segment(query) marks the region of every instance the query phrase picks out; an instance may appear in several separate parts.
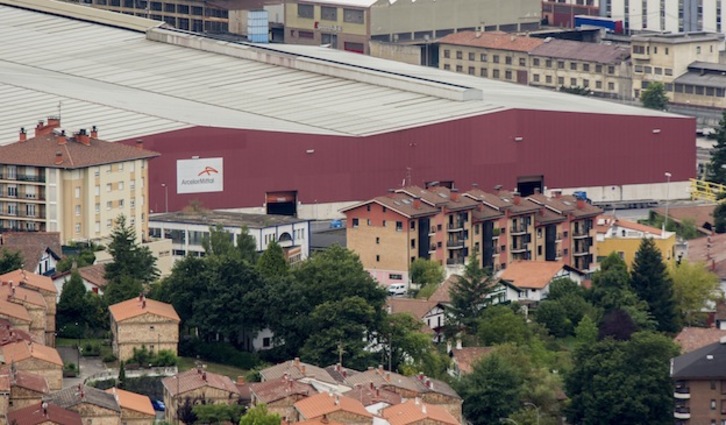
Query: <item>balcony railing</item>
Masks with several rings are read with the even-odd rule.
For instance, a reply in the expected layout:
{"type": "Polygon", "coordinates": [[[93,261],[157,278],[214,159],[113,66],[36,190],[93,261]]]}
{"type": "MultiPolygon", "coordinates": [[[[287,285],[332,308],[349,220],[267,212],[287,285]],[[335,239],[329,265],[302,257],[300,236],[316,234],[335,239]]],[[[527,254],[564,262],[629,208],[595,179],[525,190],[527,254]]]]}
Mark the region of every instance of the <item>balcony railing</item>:
{"type": "Polygon", "coordinates": [[[512,226],[510,229],[511,234],[514,235],[523,234],[527,233],[527,226],[520,224],[521,225],[512,226]]]}
{"type": "Polygon", "coordinates": [[[590,230],[586,228],[582,227],[578,227],[580,228],[575,228],[575,229],[572,233],[572,237],[575,238],[579,238],[586,237],[590,235],[590,230]]]}
{"type": "Polygon", "coordinates": [[[449,258],[446,260],[446,264],[449,265],[465,265],[464,258],[449,258]]]}
{"type": "Polygon", "coordinates": [[[45,183],[45,176],[33,175],[28,175],[18,174],[14,175],[4,174],[0,174],[0,180],[13,180],[27,182],[34,182],[45,183]]]}
{"type": "Polygon", "coordinates": [[[674,398],[683,400],[684,399],[690,399],[690,387],[686,386],[677,386],[674,391],[674,398]]]}
{"type": "Polygon", "coordinates": [[[589,244],[587,245],[575,245],[574,252],[573,250],[573,255],[578,256],[580,256],[590,254],[590,246],[589,244]]]}
{"type": "Polygon", "coordinates": [[[527,251],[528,249],[528,244],[522,244],[518,246],[513,246],[510,248],[510,252],[513,254],[522,253],[527,251]]]}
{"type": "Polygon", "coordinates": [[[559,242],[562,241],[563,237],[563,234],[561,233],[557,233],[555,237],[555,242],[559,242]]]}
{"type": "Polygon", "coordinates": [[[450,249],[462,249],[465,245],[465,241],[466,239],[462,237],[456,237],[452,238],[449,238],[447,242],[447,248],[450,249]]]}
{"type": "Polygon", "coordinates": [[[431,244],[433,245],[430,245],[429,249],[429,253],[434,252],[436,251],[437,247],[435,244],[431,244]]]}
{"type": "Polygon", "coordinates": [[[691,415],[690,414],[690,408],[688,407],[676,407],[674,410],[674,417],[677,419],[690,419],[691,415]]]}
{"type": "Polygon", "coordinates": [[[448,223],[447,228],[448,232],[456,232],[463,231],[464,229],[464,222],[458,221],[460,222],[448,223]]]}

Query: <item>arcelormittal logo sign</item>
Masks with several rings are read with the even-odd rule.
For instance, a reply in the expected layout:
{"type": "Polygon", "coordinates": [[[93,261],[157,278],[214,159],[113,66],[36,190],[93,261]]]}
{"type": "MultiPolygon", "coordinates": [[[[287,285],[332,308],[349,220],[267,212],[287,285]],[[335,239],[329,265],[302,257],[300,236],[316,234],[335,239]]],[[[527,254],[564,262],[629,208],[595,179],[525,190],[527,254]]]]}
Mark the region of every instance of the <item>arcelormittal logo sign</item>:
{"type": "Polygon", "coordinates": [[[218,192],[223,191],[223,158],[198,158],[186,160],[177,160],[177,193],[195,193],[218,192]]]}

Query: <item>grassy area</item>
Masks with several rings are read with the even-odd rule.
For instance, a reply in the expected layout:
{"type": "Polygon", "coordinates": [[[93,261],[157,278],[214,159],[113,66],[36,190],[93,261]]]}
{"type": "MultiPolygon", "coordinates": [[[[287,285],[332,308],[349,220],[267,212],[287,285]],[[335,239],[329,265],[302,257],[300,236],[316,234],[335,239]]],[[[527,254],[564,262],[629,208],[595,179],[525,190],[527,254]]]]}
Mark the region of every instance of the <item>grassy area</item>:
{"type": "MultiPolygon", "coordinates": [[[[244,376],[248,371],[244,369],[237,368],[232,366],[209,362],[205,361],[202,363],[206,365],[209,372],[220,374],[230,377],[235,382],[238,376],[244,376]]],[[[178,365],[179,371],[185,371],[194,368],[196,359],[188,357],[179,357],[178,365]]]]}
{"type": "MultiPolygon", "coordinates": [[[[56,347],[76,347],[79,341],[78,339],[64,338],[56,338],[56,347]]],[[[94,343],[98,344],[103,345],[104,339],[80,339],[81,347],[82,347],[87,343],[94,343]]]]}

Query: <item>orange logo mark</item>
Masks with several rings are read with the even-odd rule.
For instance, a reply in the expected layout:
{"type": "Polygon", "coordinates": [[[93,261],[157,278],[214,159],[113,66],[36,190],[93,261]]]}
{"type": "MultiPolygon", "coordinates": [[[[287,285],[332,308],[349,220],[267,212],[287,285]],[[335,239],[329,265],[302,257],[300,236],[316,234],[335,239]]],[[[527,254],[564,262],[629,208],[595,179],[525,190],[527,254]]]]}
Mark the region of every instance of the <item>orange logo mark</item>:
{"type": "Polygon", "coordinates": [[[206,166],[199,174],[198,172],[198,176],[205,174],[209,176],[212,174],[216,174],[220,173],[214,168],[210,166],[206,166]]]}

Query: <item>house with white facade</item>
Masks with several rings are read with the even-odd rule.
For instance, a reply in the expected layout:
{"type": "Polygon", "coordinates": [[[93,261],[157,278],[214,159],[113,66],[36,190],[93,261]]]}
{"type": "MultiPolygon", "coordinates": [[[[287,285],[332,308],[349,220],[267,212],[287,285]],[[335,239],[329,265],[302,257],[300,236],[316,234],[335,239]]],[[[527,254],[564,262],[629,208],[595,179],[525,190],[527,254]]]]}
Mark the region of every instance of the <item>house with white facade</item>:
{"type": "Polygon", "coordinates": [[[546,298],[549,292],[549,286],[555,280],[561,278],[569,278],[580,286],[585,279],[586,274],[564,263],[565,262],[549,261],[517,261],[512,263],[504,270],[500,273],[499,277],[502,281],[506,282],[515,287],[520,291],[518,295],[519,301],[534,302],[538,302],[546,298]]]}
{"type": "Polygon", "coordinates": [[[310,252],[310,221],[289,216],[258,214],[204,210],[202,211],[182,211],[170,213],[156,214],[151,217],[149,223],[150,238],[171,239],[172,243],[172,257],[176,260],[188,255],[200,256],[204,255],[203,241],[210,235],[210,227],[220,226],[231,235],[234,244],[237,245],[237,239],[244,229],[255,239],[258,253],[264,251],[272,241],[276,241],[283,249],[289,262],[294,263],[306,259],[310,252]]]}
{"type": "MultiPolygon", "coordinates": [[[[81,267],[77,269],[84,285],[86,291],[90,291],[97,294],[102,295],[107,282],[105,278],[105,264],[98,263],[90,266],[81,267]]],[[[52,277],[54,284],[57,290],[57,299],[59,303],[63,289],[63,286],[70,280],[72,271],[70,270],[65,272],[59,273],[52,277]]]]}

